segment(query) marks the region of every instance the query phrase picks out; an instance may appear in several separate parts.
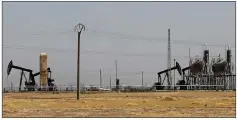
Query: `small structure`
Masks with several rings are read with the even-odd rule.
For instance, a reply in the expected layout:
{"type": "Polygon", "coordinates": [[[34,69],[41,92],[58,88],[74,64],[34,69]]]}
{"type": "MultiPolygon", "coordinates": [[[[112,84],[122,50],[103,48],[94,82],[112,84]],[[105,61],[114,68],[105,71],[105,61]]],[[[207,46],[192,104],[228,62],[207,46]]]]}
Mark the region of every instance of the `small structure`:
{"type": "Polygon", "coordinates": [[[118,92],[120,89],[120,80],[118,79],[116,79],[116,91],[118,92]]]}
{"type": "Polygon", "coordinates": [[[45,53],[41,53],[40,56],[40,86],[41,90],[47,90],[48,86],[48,74],[47,71],[48,73],[47,68],[47,54],[45,53]]]}

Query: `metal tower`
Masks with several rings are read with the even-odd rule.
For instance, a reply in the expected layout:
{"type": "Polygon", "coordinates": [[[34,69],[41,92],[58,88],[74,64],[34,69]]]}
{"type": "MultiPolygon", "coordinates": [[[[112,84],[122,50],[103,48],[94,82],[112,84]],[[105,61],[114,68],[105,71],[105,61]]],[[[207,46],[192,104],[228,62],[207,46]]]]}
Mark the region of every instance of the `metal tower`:
{"type": "MultiPolygon", "coordinates": [[[[168,29],[168,57],[167,64],[169,70],[171,67],[171,51],[170,38],[170,29],[168,29]]],[[[168,80],[168,82],[167,80],[169,88],[171,88],[172,84],[171,71],[169,71],[168,75],[169,73],[168,80]]]]}

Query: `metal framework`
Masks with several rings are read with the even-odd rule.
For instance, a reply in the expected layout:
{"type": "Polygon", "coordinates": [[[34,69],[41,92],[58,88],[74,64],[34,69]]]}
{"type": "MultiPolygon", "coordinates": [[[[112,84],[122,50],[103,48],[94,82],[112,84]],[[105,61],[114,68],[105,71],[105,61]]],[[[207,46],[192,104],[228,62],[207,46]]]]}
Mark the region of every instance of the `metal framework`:
{"type": "Polygon", "coordinates": [[[220,76],[208,75],[202,75],[200,76],[184,76],[186,81],[187,81],[187,86],[188,84],[187,90],[235,90],[236,88],[236,75],[224,75],[220,76]]]}
{"type": "Polygon", "coordinates": [[[192,64],[187,67],[182,69],[183,76],[183,80],[187,83],[184,84],[187,85],[187,89],[190,90],[198,89],[201,90],[214,90],[212,89],[219,90],[235,90],[236,88],[235,83],[236,85],[236,81],[235,74],[232,74],[233,68],[232,70],[231,63],[231,51],[229,48],[229,44],[227,50],[225,45],[226,56],[225,54],[226,60],[221,62],[220,57],[218,61],[213,60],[212,63],[212,65],[209,64],[209,50],[207,49],[207,45],[204,45],[203,54],[203,60],[198,62],[202,63],[201,62],[203,63],[203,67],[200,63],[198,67],[197,64],[197,62],[192,64]],[[191,71],[189,74],[185,75],[185,71],[190,69],[197,69],[191,71]],[[195,71],[195,73],[193,72],[192,71],[195,71]],[[196,67],[194,66],[195,64],[196,66],[196,67]]]}

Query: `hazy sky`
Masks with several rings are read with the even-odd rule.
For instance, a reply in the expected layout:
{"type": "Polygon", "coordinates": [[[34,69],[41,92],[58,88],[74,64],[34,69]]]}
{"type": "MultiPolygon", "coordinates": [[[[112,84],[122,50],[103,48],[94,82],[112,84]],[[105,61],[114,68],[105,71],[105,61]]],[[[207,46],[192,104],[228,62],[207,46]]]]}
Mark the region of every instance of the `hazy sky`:
{"type": "MultiPolygon", "coordinates": [[[[132,84],[141,85],[141,76],[140,72],[144,70],[144,84],[153,84],[157,79],[157,72],[167,68],[167,50],[168,28],[171,28],[171,43],[172,59],[176,59],[182,67],[188,66],[188,58],[183,56],[188,56],[188,49],[191,48],[191,56],[202,55],[202,44],[215,45],[215,46],[209,46],[211,56],[218,56],[219,53],[224,57],[225,48],[216,46],[228,44],[234,47],[235,43],[235,2],[3,2],[3,45],[8,46],[3,48],[3,86],[7,85],[11,82],[16,85],[19,85],[20,71],[13,69],[7,80],[6,69],[8,64],[12,59],[14,64],[20,66],[32,69],[35,73],[39,71],[39,56],[42,51],[48,53],[48,65],[52,70],[52,77],[56,80],[55,83],[65,85],[72,84],[76,85],[77,55],[76,51],[77,47],[77,33],[73,32],[74,26],[80,22],[86,26],[86,30],[81,33],[81,83],[89,85],[92,84],[99,85],[99,70],[102,69],[102,77],[104,85],[109,85],[109,76],[111,76],[115,85],[115,60],[118,60],[118,77],[123,84],[132,84]],[[58,51],[62,49],[67,49],[66,52],[58,51]],[[21,46],[25,47],[22,49],[16,49],[21,46]],[[46,48],[52,48],[49,52],[46,48]]],[[[233,61],[235,57],[234,49],[233,47],[233,61]]],[[[37,77],[37,83],[39,83],[39,77],[37,77]]],[[[178,72],[175,77],[179,78],[178,72]]]]}

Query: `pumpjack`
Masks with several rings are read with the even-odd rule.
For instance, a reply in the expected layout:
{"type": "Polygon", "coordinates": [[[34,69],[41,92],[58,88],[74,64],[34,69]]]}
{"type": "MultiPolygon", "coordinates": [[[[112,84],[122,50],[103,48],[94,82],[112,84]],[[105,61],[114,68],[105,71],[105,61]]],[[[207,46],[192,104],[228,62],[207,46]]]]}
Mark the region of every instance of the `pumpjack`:
{"type": "MultiPolygon", "coordinates": [[[[21,67],[14,65],[13,64],[12,59],[8,65],[7,72],[8,77],[10,73],[12,68],[16,68],[15,69],[21,70],[21,74],[19,87],[19,91],[21,91],[21,90],[23,75],[26,81],[25,82],[25,89],[27,89],[29,91],[35,91],[38,85],[37,84],[35,80],[35,77],[41,74],[39,73],[41,72],[38,72],[34,74],[33,75],[33,70],[21,67]],[[28,81],[24,72],[28,72],[29,74],[29,76],[28,81]]],[[[47,69],[48,71],[49,76],[48,81],[49,91],[52,91],[55,85],[53,83],[54,79],[51,79],[51,72],[50,68],[47,69]]],[[[38,90],[40,90],[39,88],[38,90]]]]}
{"type": "Polygon", "coordinates": [[[187,86],[183,86],[187,84],[187,83],[184,78],[185,76],[185,71],[189,70],[190,68],[190,66],[189,66],[187,67],[186,67],[182,69],[182,72],[183,76],[182,74],[183,79],[177,81],[179,82],[175,83],[178,85],[183,85],[181,86],[180,86],[180,90],[187,90],[187,86]]]}
{"type": "Polygon", "coordinates": [[[158,82],[154,84],[156,86],[156,90],[160,90],[164,89],[164,86],[162,86],[165,80],[165,78],[168,78],[169,77],[169,73],[167,72],[174,70],[178,69],[177,70],[178,72],[181,76],[181,68],[178,62],[176,62],[176,66],[169,69],[164,70],[157,73],[158,75],[158,82]],[[164,78],[162,82],[161,75],[162,74],[165,73],[165,77],[164,78]]]}

